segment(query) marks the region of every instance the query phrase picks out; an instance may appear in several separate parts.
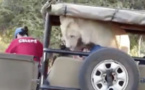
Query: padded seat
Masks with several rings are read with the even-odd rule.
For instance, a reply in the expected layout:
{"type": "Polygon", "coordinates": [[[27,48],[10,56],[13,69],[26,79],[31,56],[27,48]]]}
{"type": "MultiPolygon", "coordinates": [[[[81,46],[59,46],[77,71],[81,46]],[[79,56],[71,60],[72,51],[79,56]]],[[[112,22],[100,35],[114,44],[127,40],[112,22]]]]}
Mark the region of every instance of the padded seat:
{"type": "Polygon", "coordinates": [[[0,90],[36,90],[36,81],[38,73],[38,68],[37,64],[33,61],[33,56],[28,56],[12,54],[6,54],[0,53],[0,90]]]}
{"type": "Polygon", "coordinates": [[[55,61],[50,71],[48,78],[48,80],[51,86],[67,87],[70,88],[77,88],[81,87],[79,85],[79,77],[78,79],[80,68],[83,62],[82,60],[78,60],[73,58],[67,57],[58,57],[55,61]]]}
{"type": "Polygon", "coordinates": [[[140,81],[138,90],[145,90],[145,77],[144,79],[145,75],[145,65],[139,65],[138,68],[139,66],[140,77],[140,81]]]}

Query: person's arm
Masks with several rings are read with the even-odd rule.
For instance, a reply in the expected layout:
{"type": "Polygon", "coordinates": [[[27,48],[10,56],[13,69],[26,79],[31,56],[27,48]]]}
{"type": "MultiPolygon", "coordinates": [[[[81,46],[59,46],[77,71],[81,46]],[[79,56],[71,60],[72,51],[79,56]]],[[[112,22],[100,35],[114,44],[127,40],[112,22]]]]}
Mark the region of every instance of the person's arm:
{"type": "Polygon", "coordinates": [[[17,41],[13,40],[5,51],[5,53],[15,53],[16,46],[16,42],[17,41]]]}

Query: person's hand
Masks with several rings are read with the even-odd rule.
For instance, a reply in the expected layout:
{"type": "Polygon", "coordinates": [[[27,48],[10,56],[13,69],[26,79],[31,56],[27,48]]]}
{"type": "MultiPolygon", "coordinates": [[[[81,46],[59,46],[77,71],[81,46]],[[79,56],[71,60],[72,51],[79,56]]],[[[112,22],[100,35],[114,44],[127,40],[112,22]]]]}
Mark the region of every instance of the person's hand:
{"type": "Polygon", "coordinates": [[[73,58],[81,60],[83,60],[83,57],[81,57],[77,55],[78,56],[74,55],[76,56],[73,56],[73,58]]]}
{"type": "Polygon", "coordinates": [[[85,49],[84,47],[83,52],[89,52],[90,50],[89,51],[86,47],[85,49]]]}

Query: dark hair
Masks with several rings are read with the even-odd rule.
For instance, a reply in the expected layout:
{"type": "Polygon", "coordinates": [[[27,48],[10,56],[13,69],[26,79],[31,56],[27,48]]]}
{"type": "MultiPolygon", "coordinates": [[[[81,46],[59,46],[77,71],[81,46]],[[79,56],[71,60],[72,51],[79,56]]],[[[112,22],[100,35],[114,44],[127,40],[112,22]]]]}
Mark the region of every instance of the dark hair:
{"type": "MultiPolygon", "coordinates": [[[[59,46],[61,51],[62,50],[70,51],[71,50],[64,45],[62,44],[59,46]]],[[[69,54],[59,54],[59,56],[69,56],[69,54]]]]}
{"type": "Polygon", "coordinates": [[[22,28],[22,32],[18,33],[22,36],[27,35],[28,36],[29,35],[28,32],[28,28],[29,27],[25,26],[22,28]]]}

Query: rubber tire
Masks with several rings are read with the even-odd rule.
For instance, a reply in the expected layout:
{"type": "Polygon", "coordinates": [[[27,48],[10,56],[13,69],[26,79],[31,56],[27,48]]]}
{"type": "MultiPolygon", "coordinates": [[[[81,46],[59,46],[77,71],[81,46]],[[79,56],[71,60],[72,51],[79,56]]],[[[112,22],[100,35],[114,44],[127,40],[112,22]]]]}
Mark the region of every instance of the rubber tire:
{"type": "Polygon", "coordinates": [[[115,60],[121,63],[126,69],[128,73],[129,79],[128,84],[125,90],[138,90],[139,78],[139,71],[137,66],[133,58],[128,55],[125,53],[117,49],[109,48],[104,48],[102,49],[101,49],[93,53],[86,58],[83,65],[82,65],[79,77],[79,81],[81,90],[95,90],[92,85],[91,82],[91,75],[92,71],[97,64],[104,60],[110,59],[115,60]]]}

